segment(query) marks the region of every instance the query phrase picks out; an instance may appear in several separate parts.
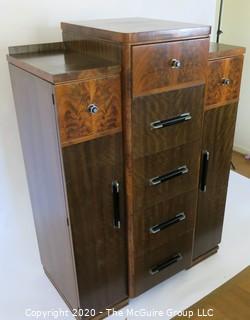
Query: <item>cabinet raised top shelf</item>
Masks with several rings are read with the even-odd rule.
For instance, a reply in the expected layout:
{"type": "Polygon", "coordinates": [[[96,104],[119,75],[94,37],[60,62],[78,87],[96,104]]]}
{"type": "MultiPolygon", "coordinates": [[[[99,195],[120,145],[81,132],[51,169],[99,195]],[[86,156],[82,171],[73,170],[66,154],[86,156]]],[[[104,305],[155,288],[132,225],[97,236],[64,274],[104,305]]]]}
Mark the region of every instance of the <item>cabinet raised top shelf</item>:
{"type": "Polygon", "coordinates": [[[63,32],[75,32],[78,34],[89,36],[91,31],[91,36],[97,39],[113,41],[117,42],[134,44],[136,43],[160,41],[167,41],[177,39],[184,39],[193,38],[208,37],[211,31],[211,27],[210,26],[187,23],[180,22],[146,18],[124,18],[120,19],[113,19],[91,20],[67,23],[62,21],[61,26],[63,32]]]}
{"type": "Polygon", "coordinates": [[[228,45],[226,44],[212,42],[210,43],[209,54],[209,60],[212,60],[226,58],[237,56],[245,54],[246,50],[244,47],[228,45]]]}
{"type": "Polygon", "coordinates": [[[93,78],[97,78],[118,73],[120,72],[120,66],[116,63],[99,57],[87,55],[73,50],[68,46],[66,42],[58,42],[54,43],[36,44],[30,45],[9,47],[9,54],[7,58],[10,63],[35,75],[53,84],[76,80],[87,80],[93,78]]]}

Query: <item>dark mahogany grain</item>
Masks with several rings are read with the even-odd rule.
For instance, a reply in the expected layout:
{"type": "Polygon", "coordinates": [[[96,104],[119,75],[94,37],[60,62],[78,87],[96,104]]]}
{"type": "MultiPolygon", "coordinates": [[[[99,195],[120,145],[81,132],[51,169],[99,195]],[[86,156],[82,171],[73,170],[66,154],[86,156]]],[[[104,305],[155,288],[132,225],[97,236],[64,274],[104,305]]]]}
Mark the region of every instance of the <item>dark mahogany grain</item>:
{"type": "Polygon", "coordinates": [[[63,157],[65,172],[65,177],[67,189],[75,257],[81,308],[95,309],[98,312],[127,298],[127,279],[126,238],[125,234],[126,224],[124,209],[124,191],[123,170],[122,137],[121,133],[108,136],[63,148],[63,157]],[[114,211],[113,206],[112,183],[116,179],[120,184],[120,201],[121,229],[114,228],[113,221],[114,211]]]}
{"type": "Polygon", "coordinates": [[[246,51],[247,50],[243,47],[229,45],[225,44],[210,42],[209,53],[209,60],[219,59],[232,57],[239,56],[243,55],[246,51]]]}
{"type": "Polygon", "coordinates": [[[67,203],[65,196],[65,189],[63,175],[60,143],[58,137],[56,117],[56,111],[52,101],[53,86],[49,83],[38,78],[10,64],[10,71],[15,103],[21,141],[30,195],[40,254],[42,264],[53,283],[64,299],[70,308],[79,308],[79,302],[70,230],[67,225],[68,210],[67,203]]]}
{"type": "Polygon", "coordinates": [[[163,245],[154,250],[149,252],[145,251],[142,256],[136,259],[135,266],[135,277],[136,281],[135,288],[135,295],[138,295],[149,289],[180,271],[186,268],[190,265],[191,261],[192,247],[192,242],[193,234],[194,233],[190,232],[174,238],[173,238],[163,245]],[[177,253],[181,253],[183,258],[179,261],[172,265],[166,268],[162,271],[152,276],[149,271],[151,267],[161,263],[177,253]]]}
{"type": "Polygon", "coordinates": [[[152,155],[136,159],[133,163],[134,173],[133,186],[133,190],[136,195],[134,202],[134,210],[147,208],[164,200],[166,200],[183,193],[197,188],[200,162],[200,156],[201,140],[197,140],[196,142],[188,143],[187,144],[152,155]],[[184,165],[188,166],[189,172],[186,174],[172,179],[156,186],[150,186],[149,181],[151,178],[165,174],[184,165]]]}
{"type": "Polygon", "coordinates": [[[211,31],[211,27],[209,26],[187,23],[146,18],[137,17],[133,18],[106,19],[90,20],[69,23],[63,22],[61,25],[63,32],[72,32],[80,35],[84,38],[93,38],[101,40],[115,41],[121,43],[128,44],[132,44],[144,42],[164,41],[168,41],[176,39],[184,39],[193,38],[208,37],[211,31]]]}
{"type": "Polygon", "coordinates": [[[133,159],[153,154],[176,147],[183,144],[197,140],[201,136],[204,101],[204,85],[192,87],[149,96],[139,97],[133,99],[132,115],[133,145],[133,159]],[[190,113],[191,117],[191,120],[186,121],[160,129],[152,129],[150,124],[158,120],[164,120],[173,118],[185,113],[190,113]]]}
{"type": "Polygon", "coordinates": [[[208,166],[207,185],[207,192],[199,192],[198,205],[198,209],[196,225],[194,249],[194,259],[195,259],[216,247],[220,243],[222,231],[226,198],[232,151],[234,133],[237,111],[237,104],[231,104],[223,107],[210,110],[205,112],[203,138],[202,149],[207,150],[210,154],[210,158],[208,166]]]}
{"type": "Polygon", "coordinates": [[[197,190],[195,190],[190,192],[184,193],[178,196],[161,202],[144,210],[139,210],[134,213],[135,235],[135,246],[136,248],[135,253],[136,257],[140,257],[143,253],[154,250],[175,238],[185,233],[194,229],[194,224],[196,215],[197,203],[197,190]],[[155,234],[150,233],[150,228],[154,226],[174,218],[179,213],[185,213],[185,219],[162,230],[155,234]]]}

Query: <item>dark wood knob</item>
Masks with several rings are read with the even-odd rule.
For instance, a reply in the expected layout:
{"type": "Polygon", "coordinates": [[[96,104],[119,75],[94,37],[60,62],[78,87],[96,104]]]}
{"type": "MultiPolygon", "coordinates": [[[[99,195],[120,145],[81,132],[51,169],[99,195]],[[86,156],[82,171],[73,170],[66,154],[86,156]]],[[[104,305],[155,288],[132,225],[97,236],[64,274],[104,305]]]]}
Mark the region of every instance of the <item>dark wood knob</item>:
{"type": "Polygon", "coordinates": [[[181,67],[181,61],[177,59],[172,59],[171,62],[171,67],[177,69],[181,67]]]}

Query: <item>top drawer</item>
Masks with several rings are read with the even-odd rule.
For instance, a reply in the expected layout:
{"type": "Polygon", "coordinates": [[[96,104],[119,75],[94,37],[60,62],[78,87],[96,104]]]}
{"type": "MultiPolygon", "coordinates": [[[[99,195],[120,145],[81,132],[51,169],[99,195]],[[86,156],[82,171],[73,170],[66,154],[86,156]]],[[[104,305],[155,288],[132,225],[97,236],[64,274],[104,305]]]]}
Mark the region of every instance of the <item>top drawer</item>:
{"type": "Polygon", "coordinates": [[[241,78],[243,63],[243,56],[239,56],[235,57],[209,61],[208,72],[208,79],[206,97],[205,101],[205,105],[210,107],[215,106],[222,105],[226,103],[235,102],[239,97],[241,78]]]}
{"type": "Polygon", "coordinates": [[[79,81],[57,85],[55,89],[60,131],[60,134],[62,146],[65,146],[100,137],[108,134],[112,134],[121,131],[121,91],[120,76],[84,81],[79,81]]]}
{"type": "Polygon", "coordinates": [[[182,85],[188,82],[205,82],[207,69],[209,41],[208,39],[200,39],[196,40],[192,40],[146,45],[134,46],[133,49],[132,59],[133,63],[133,96],[139,96],[151,93],[160,92],[175,86],[182,85]]]}

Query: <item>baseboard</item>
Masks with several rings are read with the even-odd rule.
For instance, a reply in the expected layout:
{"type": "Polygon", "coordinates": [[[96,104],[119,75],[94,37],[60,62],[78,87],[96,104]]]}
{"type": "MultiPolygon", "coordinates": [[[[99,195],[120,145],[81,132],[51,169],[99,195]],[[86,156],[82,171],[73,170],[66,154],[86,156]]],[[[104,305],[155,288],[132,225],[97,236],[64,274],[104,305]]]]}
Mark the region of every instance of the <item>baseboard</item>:
{"type": "Polygon", "coordinates": [[[238,146],[234,145],[233,148],[233,150],[237,152],[245,155],[250,154],[250,150],[242,146],[236,145],[238,146]]]}

